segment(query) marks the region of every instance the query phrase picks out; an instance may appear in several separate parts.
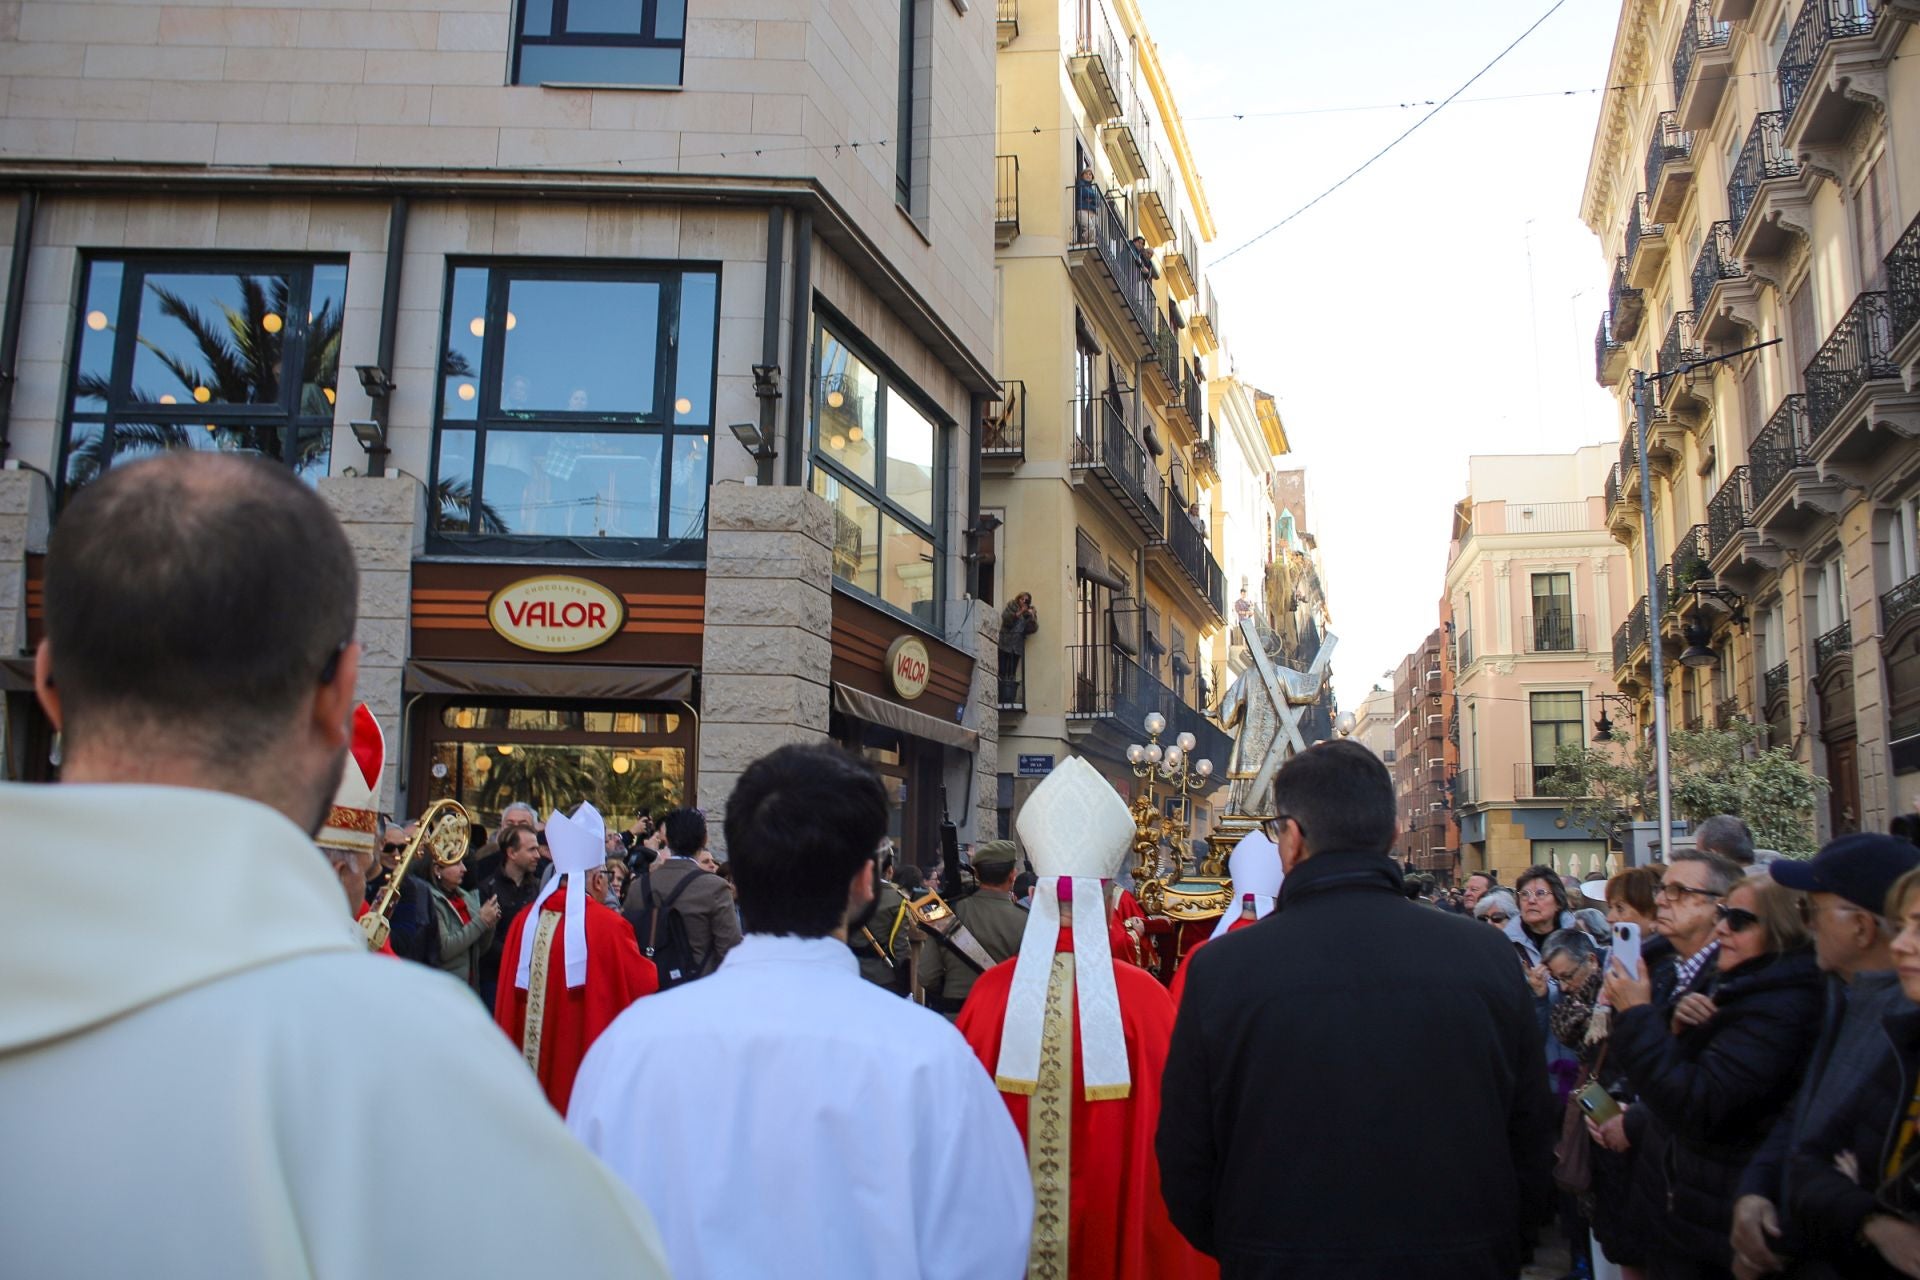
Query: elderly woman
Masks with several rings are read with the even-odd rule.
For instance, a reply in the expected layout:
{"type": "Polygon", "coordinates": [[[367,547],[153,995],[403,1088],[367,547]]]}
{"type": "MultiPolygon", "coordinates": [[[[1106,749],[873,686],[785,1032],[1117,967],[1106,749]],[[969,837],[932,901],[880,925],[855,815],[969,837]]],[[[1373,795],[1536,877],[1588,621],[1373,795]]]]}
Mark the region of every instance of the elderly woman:
{"type": "MultiPolygon", "coordinates": [[[[1623,1070],[1636,1100],[1624,1116],[1624,1139],[1635,1151],[1631,1217],[1645,1237],[1651,1276],[1725,1276],[1734,1262],[1729,1241],[1733,1202],[1744,1167],[1791,1099],[1819,1031],[1822,1000],[1820,978],[1801,914],[1801,896],[1769,880],[1743,879],[1716,905],[1717,970],[1702,1021],[1678,1020],[1672,1030],[1655,1000],[1645,958],[1631,976],[1613,965],[1604,987],[1613,1016],[1611,1061],[1623,1070]]],[[[1620,1150],[1621,1134],[1609,1133],[1609,1149],[1620,1150]]]]}
{"type": "Polygon", "coordinates": [[[430,880],[434,919],[439,932],[439,954],[438,967],[456,977],[478,992],[478,965],[500,916],[498,900],[490,897],[483,905],[475,892],[461,886],[467,874],[466,862],[461,861],[433,868],[430,880]]]}
{"type": "Polygon", "coordinates": [[[1510,891],[1503,889],[1493,889],[1483,895],[1473,909],[1474,918],[1504,931],[1509,923],[1518,917],[1518,906],[1510,891]]]}

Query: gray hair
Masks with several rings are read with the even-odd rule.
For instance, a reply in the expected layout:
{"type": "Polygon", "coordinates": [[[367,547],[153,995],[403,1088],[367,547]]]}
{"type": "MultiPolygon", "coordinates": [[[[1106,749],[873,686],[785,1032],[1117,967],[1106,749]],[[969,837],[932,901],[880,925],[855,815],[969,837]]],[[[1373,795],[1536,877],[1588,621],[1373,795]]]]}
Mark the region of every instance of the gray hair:
{"type": "Polygon", "coordinates": [[[1482,920],[1497,907],[1503,910],[1511,918],[1518,915],[1517,901],[1509,890],[1502,888],[1495,888],[1484,894],[1475,905],[1474,918],[1482,920]]]}
{"type": "Polygon", "coordinates": [[[1739,817],[1729,814],[1721,814],[1707,819],[1700,824],[1693,835],[1696,849],[1718,854],[1741,866],[1752,866],[1755,860],[1755,849],[1751,832],[1747,824],[1739,817]]]}
{"type": "Polygon", "coordinates": [[[1549,936],[1541,949],[1542,963],[1548,963],[1557,955],[1566,954],[1579,965],[1597,957],[1598,950],[1593,941],[1583,930],[1576,928],[1559,929],[1549,936]]]}
{"type": "Polygon", "coordinates": [[[1596,908],[1586,908],[1576,911],[1574,915],[1580,926],[1589,936],[1597,940],[1606,939],[1609,935],[1609,926],[1604,912],[1596,908]]]}
{"type": "Polygon", "coordinates": [[[507,816],[516,812],[521,812],[527,814],[529,818],[537,821],[537,812],[531,804],[521,801],[513,801],[504,806],[502,813],[503,822],[507,816]]]}
{"type": "Polygon", "coordinates": [[[1697,847],[1693,849],[1682,849],[1674,851],[1669,858],[1669,866],[1690,862],[1701,863],[1709,868],[1709,888],[1724,897],[1744,875],[1743,867],[1718,852],[1697,847]]]}

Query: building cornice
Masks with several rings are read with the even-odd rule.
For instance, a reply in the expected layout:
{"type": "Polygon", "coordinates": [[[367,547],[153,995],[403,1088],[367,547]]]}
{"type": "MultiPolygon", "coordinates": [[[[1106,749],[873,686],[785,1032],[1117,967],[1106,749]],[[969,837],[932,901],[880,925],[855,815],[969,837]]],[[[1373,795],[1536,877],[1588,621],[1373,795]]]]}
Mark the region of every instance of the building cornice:
{"type": "Polygon", "coordinates": [[[1596,127],[1581,204],[1581,218],[1595,235],[1604,239],[1609,230],[1607,213],[1613,194],[1611,187],[1622,149],[1627,143],[1631,126],[1630,113],[1636,87],[1648,72],[1653,0],[1624,0],[1612,48],[1604,97],[1596,127]]]}
{"type": "Polygon", "coordinates": [[[1217,237],[1217,230],[1197,164],[1185,134],[1183,121],[1146,23],[1134,0],[1114,0],[1125,22],[1138,34],[1140,63],[1162,120],[1164,135],[1173,151],[1203,243],[1210,243],[1217,237]]]}

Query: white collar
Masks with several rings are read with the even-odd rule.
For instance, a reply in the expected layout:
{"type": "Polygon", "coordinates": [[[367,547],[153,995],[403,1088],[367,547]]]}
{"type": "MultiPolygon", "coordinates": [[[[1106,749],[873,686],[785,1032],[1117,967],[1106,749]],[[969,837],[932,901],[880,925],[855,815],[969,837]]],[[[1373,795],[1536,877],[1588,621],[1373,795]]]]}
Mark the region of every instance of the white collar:
{"type": "Polygon", "coordinates": [[[722,967],[757,964],[818,965],[857,975],[858,962],[847,944],[834,937],[804,937],[749,932],[723,959],[722,967]]]}

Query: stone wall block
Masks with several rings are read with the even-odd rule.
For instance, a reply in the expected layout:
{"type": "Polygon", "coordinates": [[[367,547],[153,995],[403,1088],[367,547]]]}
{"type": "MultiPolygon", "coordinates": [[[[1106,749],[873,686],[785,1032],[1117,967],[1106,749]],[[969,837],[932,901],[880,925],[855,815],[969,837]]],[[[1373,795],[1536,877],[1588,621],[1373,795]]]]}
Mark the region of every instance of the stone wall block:
{"type": "Polygon", "coordinates": [[[825,546],[798,534],[725,535],[717,539],[709,535],[707,569],[708,580],[732,578],[798,580],[826,587],[831,580],[831,554],[825,546]]]}
{"type": "Polygon", "coordinates": [[[411,572],[396,570],[363,570],[360,577],[359,615],[362,620],[378,618],[395,618],[404,620],[410,617],[411,593],[411,572]]]}
{"type": "Polygon", "coordinates": [[[742,485],[716,485],[709,494],[709,532],[740,532],[799,533],[824,546],[832,546],[832,510],[824,500],[804,489],[780,486],[776,487],[742,485]]]}
{"type": "Polygon", "coordinates": [[[713,771],[740,773],[752,762],[785,745],[823,743],[828,740],[825,724],[818,729],[792,724],[716,724],[710,722],[703,727],[701,740],[702,772],[703,780],[713,771]]]}
{"type": "Polygon", "coordinates": [[[784,674],[791,678],[825,684],[831,661],[831,640],[791,627],[709,627],[705,635],[703,670],[706,674],[732,674],[755,675],[784,674]]]}
{"type": "Polygon", "coordinates": [[[792,627],[830,640],[832,624],[832,598],[830,592],[795,580],[730,579],[708,582],[706,601],[706,626],[735,626],[792,627]]]}
{"type": "Polygon", "coordinates": [[[720,674],[705,672],[702,685],[702,711],[708,722],[730,722],[750,725],[781,723],[810,726],[826,724],[830,709],[830,695],[826,685],[781,674],[760,675],[720,674]]]}

